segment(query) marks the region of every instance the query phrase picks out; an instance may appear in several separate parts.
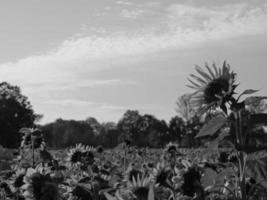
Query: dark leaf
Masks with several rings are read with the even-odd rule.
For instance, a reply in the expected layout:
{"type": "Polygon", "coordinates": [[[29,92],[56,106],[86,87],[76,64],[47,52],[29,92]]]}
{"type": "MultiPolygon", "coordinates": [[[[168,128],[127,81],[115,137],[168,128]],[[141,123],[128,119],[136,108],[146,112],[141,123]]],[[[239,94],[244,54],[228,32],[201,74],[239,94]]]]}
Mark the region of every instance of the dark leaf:
{"type": "Polygon", "coordinates": [[[221,114],[216,115],[214,118],[213,118],[206,124],[204,125],[196,137],[197,138],[207,136],[211,136],[213,135],[227,122],[227,118],[223,115],[221,114]]]}
{"type": "Polygon", "coordinates": [[[214,149],[217,149],[219,145],[225,138],[225,137],[229,136],[229,130],[224,130],[223,132],[219,134],[219,136],[211,142],[209,143],[208,147],[208,151],[214,151],[214,149]]]}
{"type": "Polygon", "coordinates": [[[204,174],[201,178],[201,182],[204,188],[206,188],[206,187],[214,185],[217,175],[217,172],[214,170],[210,168],[205,168],[204,170],[204,174]]]}
{"type": "Polygon", "coordinates": [[[253,160],[249,160],[247,161],[247,165],[246,172],[249,177],[253,178],[264,187],[267,188],[267,182],[265,181],[263,181],[267,179],[267,156],[264,157],[259,159],[257,158],[256,158],[253,160]]]}
{"type": "Polygon", "coordinates": [[[216,180],[216,184],[221,185],[223,185],[225,182],[225,178],[230,179],[230,178],[235,176],[235,172],[233,168],[232,167],[228,167],[224,169],[217,175],[216,180]]]}
{"type": "Polygon", "coordinates": [[[267,125],[267,115],[266,113],[263,113],[259,114],[255,114],[251,115],[250,122],[252,125],[260,124],[265,125],[267,125]]]}
{"type": "Polygon", "coordinates": [[[247,105],[255,105],[256,103],[256,105],[260,104],[261,101],[265,99],[267,99],[267,96],[251,96],[253,97],[249,97],[244,100],[246,106],[247,105]]]}
{"type": "Polygon", "coordinates": [[[257,147],[258,146],[246,145],[241,145],[243,146],[239,145],[236,145],[236,149],[239,151],[241,151],[245,152],[249,154],[250,153],[258,152],[263,150],[267,150],[267,146],[257,147]]]}
{"type": "Polygon", "coordinates": [[[259,91],[259,90],[248,89],[244,91],[238,96],[237,100],[239,100],[243,95],[247,95],[255,93],[259,91]]]}
{"type": "Polygon", "coordinates": [[[244,91],[241,95],[253,94],[254,93],[258,92],[259,90],[248,89],[244,91]]]}

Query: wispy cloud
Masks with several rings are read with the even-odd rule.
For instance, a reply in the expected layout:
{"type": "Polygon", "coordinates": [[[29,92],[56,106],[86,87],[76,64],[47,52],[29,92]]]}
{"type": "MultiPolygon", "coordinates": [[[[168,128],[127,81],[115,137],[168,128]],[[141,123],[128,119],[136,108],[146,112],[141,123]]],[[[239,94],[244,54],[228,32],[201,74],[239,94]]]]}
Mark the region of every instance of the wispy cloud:
{"type": "Polygon", "coordinates": [[[115,2],[116,4],[121,5],[131,6],[135,4],[134,3],[129,1],[123,0],[119,0],[115,2]]]}
{"type": "Polygon", "coordinates": [[[131,10],[127,9],[123,9],[121,12],[121,16],[127,18],[133,19],[137,19],[138,18],[144,14],[145,14],[145,11],[140,9],[131,10]]]}
{"type": "MultiPolygon", "coordinates": [[[[116,63],[125,58],[135,56],[140,56],[165,50],[182,48],[213,40],[224,39],[248,35],[262,34],[267,32],[267,5],[259,7],[252,7],[247,3],[239,4],[228,4],[218,7],[204,7],[181,4],[171,4],[163,7],[160,20],[151,21],[151,26],[133,31],[111,32],[101,36],[97,35],[89,35],[67,39],[57,48],[46,53],[35,55],[13,62],[0,64],[0,76],[1,80],[6,80],[21,85],[41,84],[45,85],[54,84],[54,88],[70,87],[74,87],[110,85],[122,84],[123,80],[84,80],[80,78],[82,74],[104,70],[109,67],[109,60],[116,63]]],[[[125,9],[123,13],[131,19],[143,13],[140,11],[125,9]]],[[[117,1],[117,4],[126,4],[131,7],[131,3],[117,1]]],[[[125,84],[130,84],[130,82],[126,80],[125,84]]],[[[97,27],[103,29],[106,27],[97,27]]]]}
{"type": "Polygon", "coordinates": [[[51,100],[43,101],[42,104],[54,105],[59,106],[73,106],[77,107],[76,106],[80,107],[91,106],[100,106],[104,105],[103,103],[95,102],[86,101],[82,100],[74,99],[64,99],[60,100],[51,100]]]}
{"type": "Polygon", "coordinates": [[[46,100],[41,102],[42,104],[49,105],[65,107],[70,106],[78,108],[80,107],[81,108],[92,110],[101,110],[107,112],[123,112],[130,109],[133,110],[141,110],[149,112],[154,111],[160,111],[164,109],[162,107],[162,109],[157,105],[151,105],[153,104],[147,105],[137,105],[125,106],[113,105],[106,102],[96,102],[87,100],[73,99],[57,99],[53,100],[46,100]]]}

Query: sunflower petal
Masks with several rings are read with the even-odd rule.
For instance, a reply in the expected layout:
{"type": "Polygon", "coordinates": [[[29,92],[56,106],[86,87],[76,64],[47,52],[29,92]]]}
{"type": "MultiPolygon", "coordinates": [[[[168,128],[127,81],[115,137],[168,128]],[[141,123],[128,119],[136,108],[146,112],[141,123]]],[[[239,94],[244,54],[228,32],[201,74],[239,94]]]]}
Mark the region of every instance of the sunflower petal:
{"type": "Polygon", "coordinates": [[[188,87],[192,89],[200,89],[198,87],[190,85],[185,85],[188,87]]]}
{"type": "Polygon", "coordinates": [[[195,79],[200,83],[203,85],[205,85],[209,82],[207,81],[206,81],[199,77],[193,74],[190,75],[190,76],[195,79]]]}
{"type": "Polygon", "coordinates": [[[132,182],[133,186],[136,187],[137,187],[137,183],[135,177],[133,177],[132,182]]]}
{"type": "Polygon", "coordinates": [[[222,70],[223,69],[219,68],[219,77],[223,76],[222,75],[222,70]]]}
{"type": "Polygon", "coordinates": [[[216,77],[212,70],[208,65],[209,64],[205,63],[205,66],[209,72],[213,79],[217,78],[216,77]]]}
{"type": "Polygon", "coordinates": [[[219,72],[215,63],[213,63],[212,66],[214,69],[216,76],[216,78],[219,77],[219,72]]]}
{"type": "Polygon", "coordinates": [[[137,180],[137,186],[140,186],[138,187],[142,186],[141,180],[139,175],[138,173],[137,180]]]}
{"type": "Polygon", "coordinates": [[[199,89],[200,88],[202,88],[202,86],[189,79],[188,80],[189,82],[199,89]]]}
{"type": "Polygon", "coordinates": [[[205,80],[212,81],[213,78],[211,77],[210,76],[208,73],[204,72],[202,68],[200,66],[196,65],[195,68],[197,72],[205,78],[207,79],[205,80]]]}

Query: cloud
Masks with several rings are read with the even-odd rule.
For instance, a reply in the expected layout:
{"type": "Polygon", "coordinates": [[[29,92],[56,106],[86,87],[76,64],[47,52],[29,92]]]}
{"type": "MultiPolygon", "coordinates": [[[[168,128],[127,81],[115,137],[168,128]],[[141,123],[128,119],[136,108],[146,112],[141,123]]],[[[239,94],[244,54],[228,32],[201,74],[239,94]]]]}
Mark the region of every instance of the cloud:
{"type": "Polygon", "coordinates": [[[72,107],[76,109],[81,109],[95,112],[95,113],[99,112],[103,113],[107,112],[108,113],[117,113],[117,112],[121,113],[126,111],[127,110],[142,110],[148,112],[159,111],[163,111],[164,109],[165,108],[161,108],[157,105],[136,105],[126,106],[112,105],[106,102],[96,102],[87,100],[73,99],[56,99],[54,100],[46,100],[41,102],[41,104],[50,106],[63,107],[63,108],[68,107],[72,107]]]}
{"type": "Polygon", "coordinates": [[[134,85],[138,84],[134,81],[130,80],[112,79],[108,79],[104,80],[98,79],[92,80],[94,79],[86,80],[83,79],[79,80],[76,79],[72,80],[59,80],[47,83],[47,82],[40,83],[32,82],[28,83],[27,86],[28,87],[32,88],[45,89],[52,91],[54,90],[59,91],[66,91],[75,90],[81,88],[94,88],[98,87],[109,86],[130,85],[134,85]]]}
{"type": "Polygon", "coordinates": [[[74,99],[64,99],[60,100],[51,100],[43,101],[42,104],[54,105],[59,106],[73,106],[77,107],[76,106],[80,107],[91,106],[100,106],[104,105],[103,103],[95,102],[86,101],[82,100],[74,99]]]}
{"type": "MultiPolygon", "coordinates": [[[[160,10],[154,18],[150,16],[149,20],[142,23],[149,23],[148,27],[140,22],[140,26],[127,30],[109,32],[104,30],[102,35],[94,34],[89,34],[85,36],[75,37],[64,40],[58,48],[52,50],[38,55],[34,55],[12,62],[0,64],[0,79],[19,85],[35,92],[32,88],[37,87],[41,89],[37,92],[46,92],[52,88],[56,90],[68,89],[82,87],[113,86],[125,84],[133,85],[135,82],[131,80],[119,79],[112,77],[106,79],[94,78],[88,79],[84,74],[91,74],[97,72],[101,72],[116,66],[126,70],[128,65],[127,58],[133,62],[139,58],[145,58],[147,54],[162,52],[166,50],[181,49],[212,41],[251,35],[263,34],[267,32],[267,6],[262,6],[254,7],[247,3],[235,4],[226,4],[222,6],[197,6],[175,3],[177,4],[168,4],[160,10]],[[124,58],[126,62],[120,63],[124,58]]],[[[130,18],[134,18],[142,14],[143,12],[129,9],[124,9],[124,15],[130,18]]],[[[127,4],[132,7],[131,3],[123,1],[117,1],[117,4],[127,4]]],[[[105,25],[94,27],[96,29],[105,30],[105,25]]],[[[151,10],[151,13],[156,13],[156,10],[151,10]]]]}
{"type": "Polygon", "coordinates": [[[133,19],[137,19],[142,16],[146,13],[144,10],[139,9],[131,10],[127,9],[123,9],[121,12],[121,16],[127,18],[133,19]]]}
{"type": "MultiPolygon", "coordinates": [[[[73,72],[75,68],[78,72],[83,71],[95,71],[100,70],[98,63],[105,59],[119,58],[129,56],[142,55],[148,53],[158,52],[165,49],[181,48],[215,39],[224,39],[246,35],[267,33],[267,7],[261,7],[251,8],[247,3],[242,4],[236,4],[226,5],[222,7],[197,7],[181,4],[172,4],[166,8],[161,17],[161,21],[151,21],[152,25],[146,28],[138,29],[129,32],[125,31],[121,32],[107,32],[106,35],[91,35],[66,39],[58,48],[40,55],[34,55],[17,61],[12,63],[5,63],[0,65],[0,69],[7,68],[11,72],[21,70],[30,73],[35,74],[41,69],[47,75],[52,78],[56,77],[55,71],[64,76],[69,70],[73,72]]],[[[139,15],[143,11],[127,10],[122,11],[131,18],[139,15]]],[[[99,27],[102,31],[105,27],[99,27]]]]}
{"type": "Polygon", "coordinates": [[[130,6],[134,5],[134,3],[129,1],[121,0],[117,0],[119,1],[114,2],[119,5],[125,5],[123,6],[127,5],[125,6],[130,6]]]}
{"type": "Polygon", "coordinates": [[[168,15],[168,23],[170,28],[175,30],[179,29],[183,29],[185,31],[193,32],[197,33],[204,32],[208,33],[207,37],[216,38],[220,38],[235,37],[244,35],[257,34],[262,33],[267,31],[267,8],[253,7],[246,3],[241,3],[239,4],[227,4],[223,6],[215,7],[197,7],[180,4],[174,4],[167,9],[168,15]]]}

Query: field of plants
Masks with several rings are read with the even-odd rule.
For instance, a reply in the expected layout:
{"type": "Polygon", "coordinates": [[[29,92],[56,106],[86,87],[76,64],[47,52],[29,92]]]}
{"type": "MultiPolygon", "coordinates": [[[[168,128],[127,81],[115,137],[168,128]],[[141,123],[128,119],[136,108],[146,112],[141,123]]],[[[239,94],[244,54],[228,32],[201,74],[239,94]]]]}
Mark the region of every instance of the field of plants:
{"type": "Polygon", "coordinates": [[[203,116],[204,124],[195,138],[205,138],[205,143],[200,148],[190,149],[181,148],[175,141],[168,143],[165,148],[155,149],[133,146],[128,137],[113,149],[105,149],[101,146],[94,147],[82,144],[59,150],[52,150],[47,147],[42,130],[35,128],[22,128],[19,132],[23,135],[19,149],[10,151],[1,147],[0,164],[1,169],[0,176],[0,200],[124,200],[255,200],[267,200],[267,157],[264,127],[267,123],[267,116],[256,107],[267,97],[259,96],[251,96],[256,90],[248,89],[240,94],[236,94],[236,74],[232,72],[229,65],[224,63],[222,67],[208,66],[204,69],[196,67],[197,75],[190,75],[190,87],[195,90],[190,97],[190,105],[195,109],[197,114],[203,116]]]}

